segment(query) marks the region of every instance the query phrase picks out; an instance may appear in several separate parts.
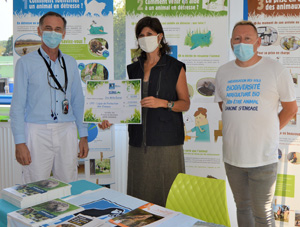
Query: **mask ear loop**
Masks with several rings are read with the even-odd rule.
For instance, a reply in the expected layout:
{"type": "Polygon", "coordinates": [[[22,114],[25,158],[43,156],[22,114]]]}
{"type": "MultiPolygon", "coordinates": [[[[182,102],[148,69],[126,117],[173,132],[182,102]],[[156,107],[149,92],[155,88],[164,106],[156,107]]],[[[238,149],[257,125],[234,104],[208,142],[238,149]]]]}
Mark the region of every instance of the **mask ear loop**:
{"type": "MultiPolygon", "coordinates": [[[[163,37],[162,37],[159,42],[158,46],[161,50],[162,47],[162,44],[161,44],[163,37]]],[[[158,36],[162,33],[160,33],[156,36],[158,36]]]]}
{"type": "Polygon", "coordinates": [[[257,48],[255,53],[254,51],[254,46],[257,42],[259,38],[258,36],[256,40],[253,44],[253,52],[256,54],[258,50],[259,46],[257,48]]]}

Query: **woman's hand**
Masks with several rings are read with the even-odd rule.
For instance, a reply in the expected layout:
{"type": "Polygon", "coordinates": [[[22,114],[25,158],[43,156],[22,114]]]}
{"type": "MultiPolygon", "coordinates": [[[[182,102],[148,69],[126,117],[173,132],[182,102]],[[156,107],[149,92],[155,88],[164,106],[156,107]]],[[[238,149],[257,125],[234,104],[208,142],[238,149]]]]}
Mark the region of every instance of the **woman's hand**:
{"type": "Polygon", "coordinates": [[[147,97],[141,100],[141,105],[142,107],[153,108],[157,108],[162,107],[166,108],[167,104],[167,101],[165,100],[161,100],[163,99],[156,98],[152,96],[148,96],[150,97],[147,97]]]}
{"type": "Polygon", "coordinates": [[[110,124],[108,120],[104,120],[100,123],[98,123],[98,127],[103,130],[107,128],[108,130],[112,124],[111,123],[110,124]]]}

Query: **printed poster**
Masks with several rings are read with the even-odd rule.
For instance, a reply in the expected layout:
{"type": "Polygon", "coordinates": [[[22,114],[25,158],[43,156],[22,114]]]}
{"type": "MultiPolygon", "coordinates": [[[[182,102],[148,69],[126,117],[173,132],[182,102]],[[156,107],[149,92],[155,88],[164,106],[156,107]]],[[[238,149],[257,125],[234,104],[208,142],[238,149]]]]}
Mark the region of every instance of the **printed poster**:
{"type": "MultiPolygon", "coordinates": [[[[244,15],[256,25],[259,37],[262,39],[262,44],[258,51],[260,55],[267,56],[276,60],[283,64],[290,72],[293,79],[296,92],[297,103],[299,104],[300,93],[299,86],[300,64],[300,9],[300,2],[291,0],[287,1],[272,0],[248,1],[248,15],[244,15]]],[[[287,125],[281,130],[278,153],[279,164],[275,196],[273,203],[273,212],[276,222],[276,226],[300,226],[300,183],[299,185],[300,177],[299,171],[300,169],[300,134],[299,111],[287,125]]]]}
{"type": "Polygon", "coordinates": [[[137,41],[135,37],[135,26],[139,19],[147,15],[157,17],[162,24],[165,34],[165,38],[171,48],[171,56],[181,61],[186,64],[186,73],[191,104],[189,111],[184,113],[185,133],[185,142],[184,146],[186,170],[188,174],[196,175],[205,177],[209,175],[216,178],[225,179],[225,173],[222,158],[222,130],[221,113],[217,103],[214,103],[215,81],[215,75],[218,67],[228,61],[229,40],[228,37],[228,0],[218,0],[214,1],[206,0],[201,1],[197,0],[181,0],[153,1],[139,0],[139,1],[126,1],[126,29],[127,33],[126,40],[126,53],[127,65],[136,60],[137,54],[135,50],[137,47],[137,41]]]}

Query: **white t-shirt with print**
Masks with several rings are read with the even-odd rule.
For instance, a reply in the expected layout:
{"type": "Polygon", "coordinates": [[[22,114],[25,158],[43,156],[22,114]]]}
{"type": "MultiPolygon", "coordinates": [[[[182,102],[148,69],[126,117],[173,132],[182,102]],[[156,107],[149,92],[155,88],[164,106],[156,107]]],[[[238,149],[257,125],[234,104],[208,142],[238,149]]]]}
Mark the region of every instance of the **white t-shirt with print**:
{"type": "Polygon", "coordinates": [[[216,81],[215,102],[223,102],[222,110],[223,134],[223,161],[231,165],[239,167],[256,167],[271,164],[278,161],[279,130],[279,120],[278,116],[279,110],[279,102],[290,102],[296,99],[293,81],[291,76],[287,69],[283,67],[280,63],[264,56],[259,62],[252,66],[248,67],[240,67],[233,61],[227,63],[219,68],[216,77],[216,81]]]}

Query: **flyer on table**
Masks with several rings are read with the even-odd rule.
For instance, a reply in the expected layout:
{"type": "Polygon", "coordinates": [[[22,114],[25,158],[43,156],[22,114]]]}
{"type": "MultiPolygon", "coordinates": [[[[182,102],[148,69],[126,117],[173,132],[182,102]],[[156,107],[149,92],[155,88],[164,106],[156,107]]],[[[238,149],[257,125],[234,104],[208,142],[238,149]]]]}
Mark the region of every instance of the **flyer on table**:
{"type": "Polygon", "coordinates": [[[85,101],[84,110],[84,123],[101,122],[107,119],[110,123],[119,124],[141,124],[141,79],[137,80],[99,80],[87,81],[85,101]]]}

